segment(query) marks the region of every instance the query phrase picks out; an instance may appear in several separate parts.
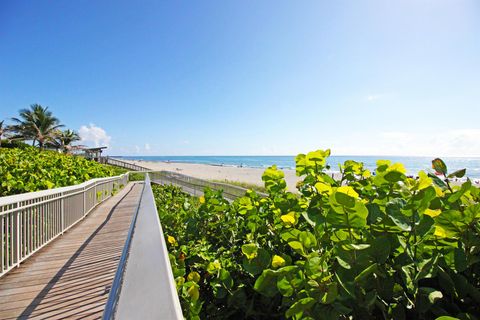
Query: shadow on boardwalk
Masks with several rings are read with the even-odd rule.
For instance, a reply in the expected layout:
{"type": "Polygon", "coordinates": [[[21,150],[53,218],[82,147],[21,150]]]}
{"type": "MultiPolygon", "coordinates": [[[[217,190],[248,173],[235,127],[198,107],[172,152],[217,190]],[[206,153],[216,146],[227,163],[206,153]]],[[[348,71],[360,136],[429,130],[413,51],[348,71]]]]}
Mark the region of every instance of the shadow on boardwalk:
{"type": "Polygon", "coordinates": [[[138,202],[142,188],[140,184],[130,184],[118,194],[99,206],[85,219],[65,234],[33,256],[17,269],[0,279],[0,319],[59,319],[63,318],[92,319],[101,318],[108,294],[121,254],[130,223],[138,202]]]}

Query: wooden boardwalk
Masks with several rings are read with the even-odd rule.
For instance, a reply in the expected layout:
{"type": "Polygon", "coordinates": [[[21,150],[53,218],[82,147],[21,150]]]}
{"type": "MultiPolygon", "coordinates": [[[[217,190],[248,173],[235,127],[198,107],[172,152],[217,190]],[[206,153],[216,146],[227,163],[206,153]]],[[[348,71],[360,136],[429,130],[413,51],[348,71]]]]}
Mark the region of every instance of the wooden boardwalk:
{"type": "Polygon", "coordinates": [[[0,319],[97,319],[101,318],[122,251],[131,221],[139,200],[143,185],[130,183],[116,195],[101,204],[84,219],[71,229],[35,254],[19,267],[0,278],[0,319]]]}

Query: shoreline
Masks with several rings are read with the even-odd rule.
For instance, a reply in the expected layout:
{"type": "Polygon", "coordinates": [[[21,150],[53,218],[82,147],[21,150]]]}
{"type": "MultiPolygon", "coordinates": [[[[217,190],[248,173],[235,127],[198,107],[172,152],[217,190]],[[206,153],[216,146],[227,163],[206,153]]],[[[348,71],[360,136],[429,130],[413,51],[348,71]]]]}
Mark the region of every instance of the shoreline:
{"type": "MultiPolygon", "coordinates": [[[[129,160],[128,160],[122,159],[122,161],[148,168],[149,170],[168,171],[177,172],[197,178],[208,180],[225,181],[234,181],[252,184],[260,186],[264,186],[264,182],[261,178],[264,172],[268,168],[256,168],[243,166],[233,166],[218,164],[202,164],[182,162],[164,161],[129,160]]],[[[297,192],[296,185],[298,181],[302,180],[301,178],[296,176],[296,171],[293,169],[283,169],[279,167],[280,170],[284,173],[287,184],[287,190],[293,192],[297,192]]]]}
{"type": "MultiPolygon", "coordinates": [[[[186,162],[178,161],[168,161],[162,160],[154,161],[144,160],[138,159],[140,160],[134,160],[126,159],[119,157],[112,157],[113,159],[117,159],[125,162],[134,163],[138,165],[142,163],[153,163],[176,164],[180,164],[178,165],[186,164],[203,165],[207,166],[222,167],[242,168],[261,169],[265,170],[270,166],[253,166],[243,165],[211,163],[186,162]]],[[[277,168],[281,170],[291,170],[295,171],[295,168],[283,166],[278,166],[277,164],[277,168]]]]}
{"type": "MultiPolygon", "coordinates": [[[[261,178],[264,172],[268,168],[260,167],[254,167],[219,164],[205,164],[184,162],[166,161],[130,160],[122,159],[122,161],[142,166],[155,171],[168,171],[177,172],[197,178],[208,180],[223,181],[227,182],[232,181],[252,184],[260,186],[264,186],[264,182],[261,178]]],[[[287,190],[293,192],[298,192],[296,185],[303,178],[296,176],[296,169],[278,167],[284,174],[287,185],[287,190]]],[[[340,178],[340,171],[327,171],[327,173],[336,179],[340,178]]],[[[464,182],[466,178],[450,181],[454,185],[458,185],[464,182]]],[[[473,185],[480,186],[480,179],[470,178],[473,185]]]]}

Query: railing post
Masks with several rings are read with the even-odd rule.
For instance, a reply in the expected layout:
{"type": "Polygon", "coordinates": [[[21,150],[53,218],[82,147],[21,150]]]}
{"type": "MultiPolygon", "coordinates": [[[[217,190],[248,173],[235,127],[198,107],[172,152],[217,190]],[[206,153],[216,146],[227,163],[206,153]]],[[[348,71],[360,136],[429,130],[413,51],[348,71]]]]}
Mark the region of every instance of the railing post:
{"type": "Polygon", "coordinates": [[[15,264],[16,262],[18,268],[20,265],[20,225],[20,221],[19,217],[20,217],[19,211],[16,211],[16,228],[15,232],[16,242],[15,247],[16,245],[16,259],[15,264]]]}
{"type": "Polygon", "coordinates": [[[61,234],[63,235],[65,228],[65,209],[64,194],[62,191],[61,196],[61,234]]]}
{"type": "Polygon", "coordinates": [[[85,217],[86,213],[86,187],[84,187],[83,190],[83,214],[85,217]]]}
{"type": "Polygon", "coordinates": [[[95,181],[94,188],[94,203],[97,204],[97,184],[95,181]]]}

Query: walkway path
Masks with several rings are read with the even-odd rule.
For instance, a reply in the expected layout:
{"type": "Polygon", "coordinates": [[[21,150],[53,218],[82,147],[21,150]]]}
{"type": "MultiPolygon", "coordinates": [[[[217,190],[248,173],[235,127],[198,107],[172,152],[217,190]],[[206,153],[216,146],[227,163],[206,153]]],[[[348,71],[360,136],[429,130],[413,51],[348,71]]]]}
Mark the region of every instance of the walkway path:
{"type": "Polygon", "coordinates": [[[0,279],[0,319],[66,319],[100,319],[108,297],[109,289],[113,280],[132,218],[137,206],[143,185],[130,183],[117,194],[100,205],[83,220],[60,237],[35,254],[18,268],[10,272],[0,279]]]}

